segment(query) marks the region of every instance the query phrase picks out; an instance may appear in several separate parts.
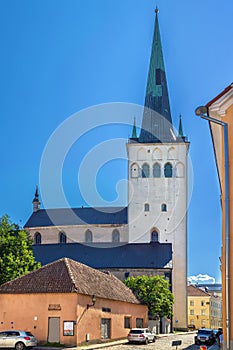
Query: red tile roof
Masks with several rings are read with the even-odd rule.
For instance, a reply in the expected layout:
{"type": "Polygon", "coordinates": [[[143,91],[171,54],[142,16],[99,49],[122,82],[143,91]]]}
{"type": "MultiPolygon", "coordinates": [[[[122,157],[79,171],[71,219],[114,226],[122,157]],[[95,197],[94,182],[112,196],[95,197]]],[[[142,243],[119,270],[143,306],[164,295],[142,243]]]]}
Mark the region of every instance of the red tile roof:
{"type": "Polygon", "coordinates": [[[233,83],[232,83],[228,86],[220,93],[210,101],[206,104],[206,107],[209,107],[216,101],[225,94],[231,89],[233,88],[233,83]]]}
{"type": "Polygon", "coordinates": [[[189,285],[187,289],[188,295],[189,296],[198,296],[207,297],[211,295],[209,293],[204,291],[203,289],[196,287],[192,285],[189,285]]]}
{"type": "Polygon", "coordinates": [[[63,258],[61,259],[46,265],[39,269],[1,285],[0,286],[0,294],[15,294],[38,293],[69,293],[76,292],[80,294],[90,295],[94,295],[97,297],[140,304],[138,300],[130,289],[124,285],[125,284],[109,272],[102,272],[67,258],[63,258]]]}

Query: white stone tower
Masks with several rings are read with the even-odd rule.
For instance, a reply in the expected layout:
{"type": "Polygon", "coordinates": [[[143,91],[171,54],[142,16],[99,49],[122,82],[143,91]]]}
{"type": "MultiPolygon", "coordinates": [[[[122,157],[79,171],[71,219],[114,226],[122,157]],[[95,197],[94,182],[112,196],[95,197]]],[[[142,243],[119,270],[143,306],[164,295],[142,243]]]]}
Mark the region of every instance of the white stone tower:
{"type": "Polygon", "coordinates": [[[150,63],[147,85],[143,118],[140,135],[137,137],[135,124],[133,130],[132,137],[127,144],[128,160],[128,177],[129,183],[128,198],[129,202],[128,207],[129,243],[147,243],[151,242],[172,243],[173,255],[172,290],[175,300],[174,307],[173,328],[186,329],[187,325],[187,178],[188,174],[187,167],[187,159],[189,144],[183,134],[181,118],[177,137],[173,130],[162,50],[158,19],[158,9],[156,13],[154,33],[150,63]]]}

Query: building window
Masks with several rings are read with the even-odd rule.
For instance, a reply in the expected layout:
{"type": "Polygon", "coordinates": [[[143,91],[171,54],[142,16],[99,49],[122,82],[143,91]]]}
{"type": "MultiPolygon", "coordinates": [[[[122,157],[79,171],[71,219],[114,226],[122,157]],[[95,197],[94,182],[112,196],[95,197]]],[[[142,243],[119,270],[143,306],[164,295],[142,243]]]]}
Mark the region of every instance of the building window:
{"type": "Polygon", "coordinates": [[[131,319],[130,317],[124,317],[124,328],[129,328],[130,330],[131,326],[131,321],[130,323],[131,319]]]}
{"type": "Polygon", "coordinates": [[[148,178],[149,176],[149,165],[146,163],[144,163],[142,167],[142,177],[144,178],[148,178]]]}
{"type": "Polygon", "coordinates": [[[151,242],[158,242],[158,232],[155,230],[153,230],[151,234],[151,242]]]}
{"type": "Polygon", "coordinates": [[[206,323],[206,320],[204,319],[200,321],[202,322],[201,323],[202,327],[205,327],[206,323]]]}
{"type": "Polygon", "coordinates": [[[158,178],[161,177],[161,167],[159,163],[155,163],[153,167],[153,176],[154,178],[158,178]]]}
{"type": "Polygon", "coordinates": [[[139,176],[139,168],[138,164],[134,163],[131,165],[131,178],[138,178],[139,176]]]}
{"type": "Polygon", "coordinates": [[[172,177],[172,165],[170,163],[166,163],[164,167],[164,176],[168,178],[172,177]]]}
{"type": "Polygon", "coordinates": [[[37,231],[34,237],[34,241],[36,245],[40,245],[42,241],[41,236],[42,235],[38,232],[37,231]]]}
{"type": "Polygon", "coordinates": [[[153,159],[162,160],[162,152],[159,148],[155,148],[153,152],[153,156],[152,154],[153,159]]]}
{"type": "Polygon", "coordinates": [[[190,315],[194,315],[194,310],[192,308],[190,311],[190,315]]]}
{"type": "Polygon", "coordinates": [[[87,230],[85,233],[85,242],[92,242],[93,240],[93,236],[91,230],[87,230]]]}
{"type": "Polygon", "coordinates": [[[103,307],[102,308],[102,312],[111,312],[111,308],[103,307]]]}
{"type": "Polygon", "coordinates": [[[201,301],[201,306],[205,306],[205,301],[201,301]]]}
{"type": "Polygon", "coordinates": [[[143,319],[141,318],[136,318],[136,328],[143,328],[143,319]]]}
{"type": "Polygon", "coordinates": [[[206,315],[206,310],[204,309],[201,310],[201,315],[206,315]]]}
{"type": "Polygon", "coordinates": [[[120,234],[118,230],[116,229],[114,229],[112,233],[112,242],[120,242],[120,234]]]}
{"type": "Polygon", "coordinates": [[[161,206],[161,210],[162,212],[166,212],[167,210],[167,205],[163,203],[161,206]]]}
{"type": "Polygon", "coordinates": [[[67,238],[65,233],[64,232],[60,232],[59,235],[59,243],[66,243],[67,242],[67,238]]]}
{"type": "Polygon", "coordinates": [[[190,306],[194,306],[194,301],[192,300],[190,300],[190,306]]]}
{"type": "Polygon", "coordinates": [[[144,206],[144,211],[147,212],[148,212],[150,208],[149,209],[149,204],[147,202],[144,206]]]}

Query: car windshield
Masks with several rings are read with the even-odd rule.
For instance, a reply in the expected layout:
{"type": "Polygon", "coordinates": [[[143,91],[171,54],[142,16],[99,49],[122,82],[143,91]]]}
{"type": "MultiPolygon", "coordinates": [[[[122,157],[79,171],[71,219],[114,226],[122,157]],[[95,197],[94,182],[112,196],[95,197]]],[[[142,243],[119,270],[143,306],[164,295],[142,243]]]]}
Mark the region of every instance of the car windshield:
{"type": "Polygon", "coordinates": [[[143,333],[143,330],[138,329],[134,329],[129,332],[132,334],[139,334],[143,333]]]}
{"type": "Polygon", "coordinates": [[[207,335],[211,333],[211,331],[209,330],[200,330],[197,332],[205,335],[207,335]]]}

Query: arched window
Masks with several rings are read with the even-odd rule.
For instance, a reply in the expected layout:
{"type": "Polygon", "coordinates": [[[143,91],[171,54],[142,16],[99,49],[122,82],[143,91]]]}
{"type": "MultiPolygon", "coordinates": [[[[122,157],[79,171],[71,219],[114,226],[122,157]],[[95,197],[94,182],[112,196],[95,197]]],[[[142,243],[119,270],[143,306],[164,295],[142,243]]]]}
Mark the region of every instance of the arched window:
{"type": "Polygon", "coordinates": [[[142,177],[144,178],[148,178],[149,176],[149,165],[146,163],[144,163],[142,167],[142,177]]]}
{"type": "Polygon", "coordinates": [[[131,166],[131,178],[138,178],[139,176],[139,167],[137,163],[133,163],[131,166]]]}
{"type": "Polygon", "coordinates": [[[116,229],[114,229],[112,233],[112,242],[120,242],[120,234],[118,230],[116,229]]]}
{"type": "Polygon", "coordinates": [[[185,174],[184,169],[184,165],[182,163],[178,163],[176,166],[176,177],[184,177],[184,172],[185,174]]]}
{"type": "Polygon", "coordinates": [[[91,230],[88,229],[85,233],[85,242],[92,242],[93,240],[93,236],[91,230]]]}
{"type": "Polygon", "coordinates": [[[149,204],[147,202],[144,206],[144,211],[148,212],[150,208],[149,209],[149,204]]]}
{"type": "Polygon", "coordinates": [[[161,206],[161,210],[162,212],[166,212],[167,210],[167,205],[163,203],[161,206]]]}
{"type": "Polygon", "coordinates": [[[38,232],[36,232],[34,237],[34,241],[36,245],[40,245],[42,240],[41,239],[41,234],[38,232]]]}
{"type": "Polygon", "coordinates": [[[162,158],[162,153],[160,149],[159,148],[155,148],[153,152],[153,159],[157,159],[161,160],[162,158]]]}
{"type": "Polygon", "coordinates": [[[169,148],[168,153],[168,158],[166,159],[176,159],[177,158],[176,151],[174,147],[170,147],[172,148],[169,148]]]}
{"type": "Polygon", "coordinates": [[[66,243],[67,241],[67,237],[65,233],[64,232],[60,232],[59,235],[59,243],[66,243]]]}
{"type": "Polygon", "coordinates": [[[168,177],[172,177],[172,165],[170,163],[166,163],[164,167],[164,176],[168,178],[168,177]]]}
{"type": "Polygon", "coordinates": [[[138,151],[137,155],[137,159],[140,160],[145,160],[146,158],[146,150],[144,148],[140,148],[138,151]]]}
{"type": "Polygon", "coordinates": [[[151,233],[151,242],[158,242],[158,232],[155,230],[154,229],[151,233]]]}
{"type": "Polygon", "coordinates": [[[159,163],[155,163],[153,167],[153,177],[157,178],[161,177],[161,168],[159,163]]]}

